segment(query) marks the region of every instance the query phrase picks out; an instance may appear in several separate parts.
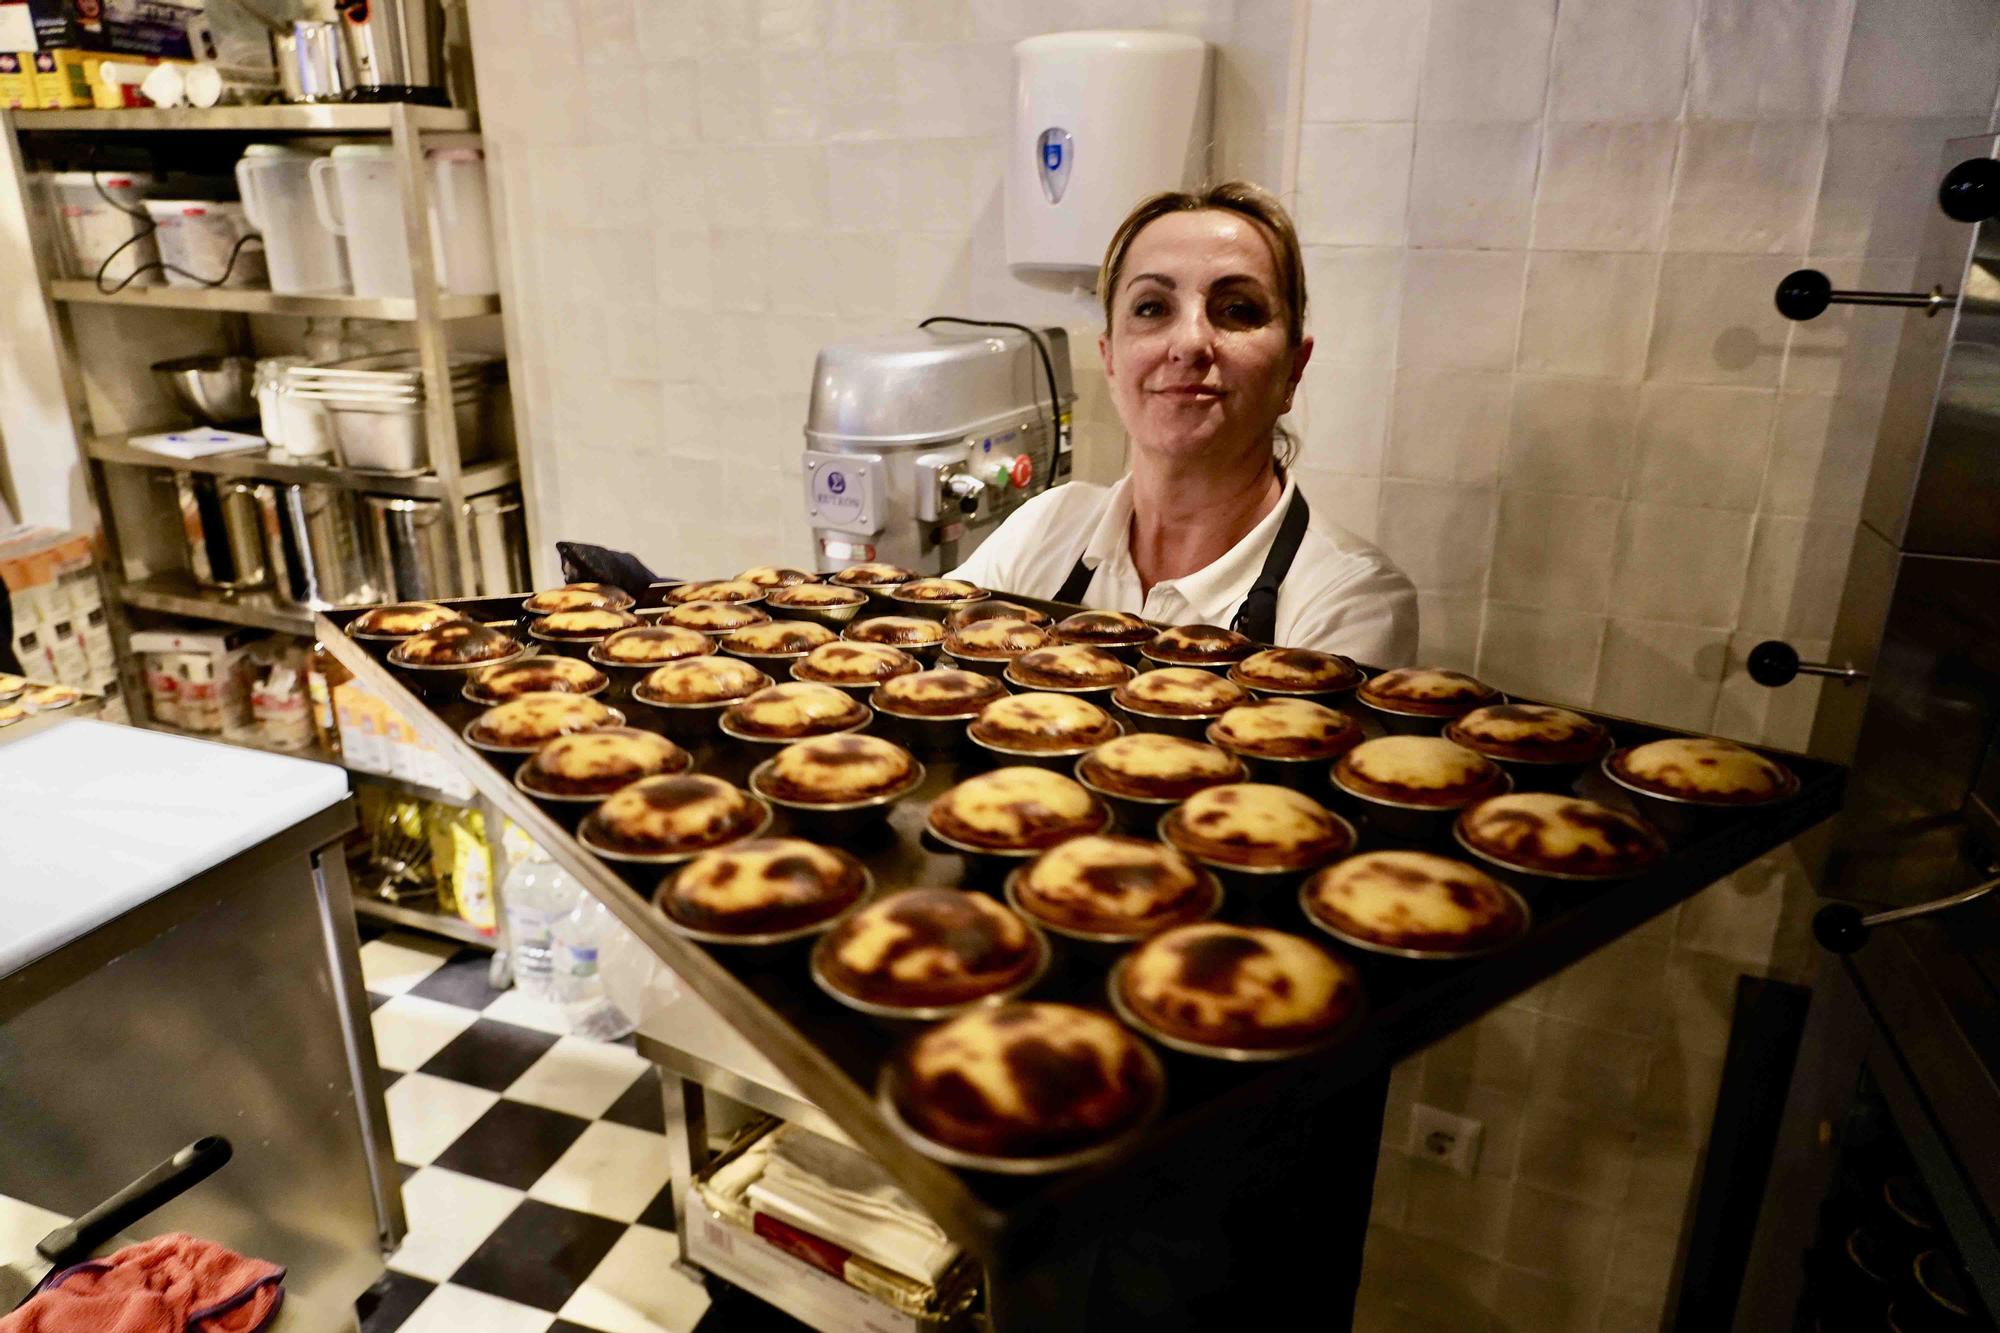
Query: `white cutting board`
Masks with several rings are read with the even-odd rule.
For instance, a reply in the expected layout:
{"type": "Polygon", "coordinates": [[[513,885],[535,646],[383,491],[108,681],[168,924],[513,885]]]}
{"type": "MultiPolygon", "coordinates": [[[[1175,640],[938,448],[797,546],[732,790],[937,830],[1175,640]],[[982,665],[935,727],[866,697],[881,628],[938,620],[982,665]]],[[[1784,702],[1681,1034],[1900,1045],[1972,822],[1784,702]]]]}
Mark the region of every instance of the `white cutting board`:
{"type": "Polygon", "coordinates": [[[71,719],[0,746],[0,978],[10,974],[98,926],[343,799],[348,788],[346,772],[336,766],[87,719],[71,719]]]}

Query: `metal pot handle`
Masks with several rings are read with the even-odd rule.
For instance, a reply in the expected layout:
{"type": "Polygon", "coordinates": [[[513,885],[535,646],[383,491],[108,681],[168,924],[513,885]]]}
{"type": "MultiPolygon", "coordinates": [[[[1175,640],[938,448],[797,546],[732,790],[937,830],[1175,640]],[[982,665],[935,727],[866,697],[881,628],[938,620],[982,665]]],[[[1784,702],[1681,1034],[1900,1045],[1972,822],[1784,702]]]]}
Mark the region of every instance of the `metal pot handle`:
{"type": "Polygon", "coordinates": [[[1852,904],[1841,902],[1830,903],[1815,913],[1812,925],[1814,935],[1821,945],[1834,953],[1845,954],[1856,952],[1866,941],[1870,930],[1877,926],[1938,913],[1970,903],[2000,888],[2000,877],[1996,877],[1955,894],[1927,902],[1865,915],[1852,904]]]}

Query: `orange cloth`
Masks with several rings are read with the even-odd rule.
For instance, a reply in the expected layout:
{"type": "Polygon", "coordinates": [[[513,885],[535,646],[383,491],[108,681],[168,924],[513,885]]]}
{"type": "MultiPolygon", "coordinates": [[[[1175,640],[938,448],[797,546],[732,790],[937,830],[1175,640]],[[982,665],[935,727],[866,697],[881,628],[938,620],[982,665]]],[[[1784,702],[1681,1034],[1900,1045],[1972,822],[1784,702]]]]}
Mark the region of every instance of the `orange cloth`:
{"type": "Polygon", "coordinates": [[[91,1260],[54,1275],[32,1299],[0,1320],[0,1333],[254,1333],[274,1318],[283,1299],[284,1267],[237,1254],[223,1246],[178,1232],[125,1247],[105,1259],[91,1260]]]}

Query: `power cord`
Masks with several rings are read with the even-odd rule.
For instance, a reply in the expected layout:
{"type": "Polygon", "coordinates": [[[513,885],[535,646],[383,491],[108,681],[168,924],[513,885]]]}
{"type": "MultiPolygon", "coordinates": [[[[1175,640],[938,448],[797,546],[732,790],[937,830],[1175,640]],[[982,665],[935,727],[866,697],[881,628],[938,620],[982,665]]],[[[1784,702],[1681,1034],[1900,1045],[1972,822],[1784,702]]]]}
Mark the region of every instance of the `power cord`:
{"type": "Polygon", "coordinates": [[[163,261],[152,261],[134,266],[133,271],[114,286],[105,286],[105,277],[118,256],[130,247],[154,235],[158,229],[157,223],[142,209],[130,208],[121,203],[106,190],[97,171],[93,169],[90,173],[95,192],[112,208],[141,222],[143,227],[112,250],[99,265],[93,280],[100,294],[111,295],[122,291],[145,273],[153,270],[177,274],[204,288],[219,288],[227,283],[243,250],[253,242],[262,247],[263,239],[260,233],[250,232],[238,238],[229,255],[223,274],[212,280],[163,261]]]}
{"type": "MultiPolygon", "coordinates": [[[[1063,424],[1057,380],[1053,368],[1053,359],[1044,337],[1039,331],[1021,323],[999,320],[985,320],[943,315],[935,315],[922,320],[918,326],[921,330],[940,323],[975,327],[1004,328],[1021,332],[1031,339],[1039,355],[1050,397],[1051,439],[1053,446],[1050,471],[1052,481],[1070,441],[1070,430],[1063,424]]],[[[1039,412],[1039,400],[1034,404],[1039,412]]]]}

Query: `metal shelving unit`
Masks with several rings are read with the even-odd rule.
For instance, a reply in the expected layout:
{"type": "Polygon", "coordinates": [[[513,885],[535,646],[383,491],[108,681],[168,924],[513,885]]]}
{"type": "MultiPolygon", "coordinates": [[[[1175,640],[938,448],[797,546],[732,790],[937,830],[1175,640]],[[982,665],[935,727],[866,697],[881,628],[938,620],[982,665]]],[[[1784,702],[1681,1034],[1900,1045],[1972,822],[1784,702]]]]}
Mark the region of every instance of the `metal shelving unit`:
{"type": "MultiPolygon", "coordinates": [[[[56,302],[156,309],[176,309],[266,315],[355,318],[410,323],[420,318],[416,299],[343,296],[300,296],[253,289],[223,288],[130,287],[114,292],[103,292],[92,279],[67,278],[50,282],[50,294],[56,302]]],[[[499,313],[500,305],[496,295],[443,295],[437,301],[437,318],[455,320],[499,313]]]]}
{"type": "Polygon", "coordinates": [[[270,592],[256,590],[227,594],[203,587],[184,574],[168,572],[129,582],[119,581],[113,591],[125,606],[193,619],[226,623],[304,636],[312,633],[312,613],[277,600],[270,592]]]}
{"type": "Polygon", "coordinates": [[[403,123],[419,132],[475,132],[478,125],[469,111],[404,104],[317,104],[243,107],[95,110],[38,110],[7,112],[13,132],[90,132],[227,131],[265,133],[322,134],[386,133],[403,123]]]}
{"type": "Polygon", "coordinates": [[[482,932],[461,918],[436,911],[408,907],[385,901],[364,891],[357,885],[353,897],[353,907],[356,915],[361,918],[442,937],[480,948],[491,950],[496,947],[495,937],[482,932]]]}
{"type": "MultiPolygon", "coordinates": [[[[445,499],[442,480],[433,473],[391,473],[300,461],[274,451],[247,451],[184,460],[128,444],[129,435],[91,439],[84,444],[87,457],[100,462],[290,483],[326,484],[375,494],[424,499],[445,499]]],[[[461,475],[463,489],[468,496],[486,493],[519,482],[519,468],[513,460],[491,460],[467,466],[461,475]]],[[[310,623],[310,613],[301,613],[301,620],[310,623]]]]}

